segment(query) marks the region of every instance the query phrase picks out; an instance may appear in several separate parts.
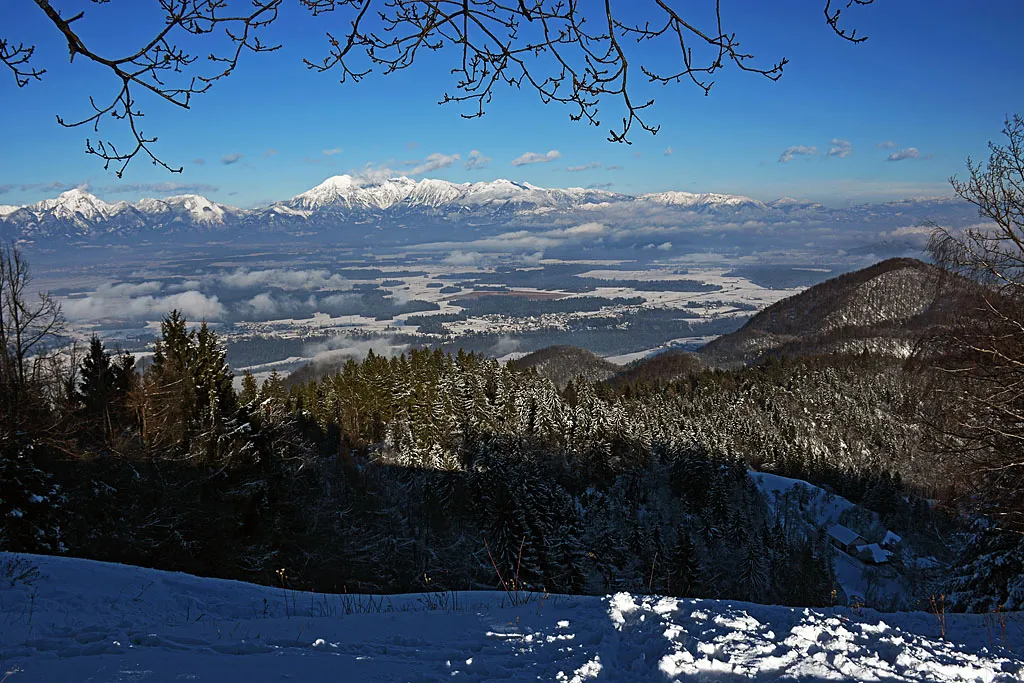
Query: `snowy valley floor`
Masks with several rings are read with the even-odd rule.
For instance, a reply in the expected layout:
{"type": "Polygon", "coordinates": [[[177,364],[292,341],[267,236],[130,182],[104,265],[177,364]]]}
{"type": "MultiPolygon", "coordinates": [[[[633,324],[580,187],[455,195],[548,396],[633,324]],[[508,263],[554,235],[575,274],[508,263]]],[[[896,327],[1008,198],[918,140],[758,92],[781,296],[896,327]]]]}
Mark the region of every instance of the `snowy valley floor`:
{"type": "MultiPolygon", "coordinates": [[[[89,561],[24,555],[20,557],[39,568],[39,576],[28,583],[0,576],[0,682],[25,683],[32,681],[245,681],[391,681],[482,680],[629,681],[855,680],[860,681],[1024,681],[1024,615],[947,615],[947,640],[940,639],[938,619],[930,613],[885,614],[841,608],[829,610],[796,609],[725,601],[687,600],[620,594],[604,598],[552,596],[512,607],[502,592],[380,597],[287,593],[281,589],[89,561]]],[[[0,568],[12,566],[16,556],[0,553],[0,568]]]]}

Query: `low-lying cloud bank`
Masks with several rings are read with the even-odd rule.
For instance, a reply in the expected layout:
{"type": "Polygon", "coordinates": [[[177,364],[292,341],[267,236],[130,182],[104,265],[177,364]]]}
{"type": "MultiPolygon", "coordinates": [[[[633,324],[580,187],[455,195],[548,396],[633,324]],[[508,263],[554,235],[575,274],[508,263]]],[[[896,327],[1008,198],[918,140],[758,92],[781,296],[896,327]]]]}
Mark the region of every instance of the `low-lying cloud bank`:
{"type": "Polygon", "coordinates": [[[276,287],[289,290],[302,290],[313,291],[326,289],[337,290],[351,289],[351,283],[342,276],[324,269],[301,270],[285,269],[271,269],[253,270],[239,269],[229,273],[212,276],[217,283],[236,289],[248,289],[262,287],[276,287]]]}
{"type": "Polygon", "coordinates": [[[152,320],[162,318],[172,310],[178,309],[190,320],[221,320],[226,316],[227,310],[216,296],[209,296],[193,290],[161,296],[132,294],[133,285],[118,284],[100,287],[95,293],[79,298],[66,298],[62,305],[64,313],[69,319],[77,321],[88,321],[110,319],[152,320]]]}
{"type": "Polygon", "coordinates": [[[395,357],[408,350],[409,345],[395,343],[391,337],[378,337],[373,339],[354,341],[343,336],[332,337],[327,341],[308,345],[304,350],[303,355],[311,358],[314,365],[334,364],[350,358],[360,360],[366,357],[370,351],[377,355],[388,357],[395,357]]]}

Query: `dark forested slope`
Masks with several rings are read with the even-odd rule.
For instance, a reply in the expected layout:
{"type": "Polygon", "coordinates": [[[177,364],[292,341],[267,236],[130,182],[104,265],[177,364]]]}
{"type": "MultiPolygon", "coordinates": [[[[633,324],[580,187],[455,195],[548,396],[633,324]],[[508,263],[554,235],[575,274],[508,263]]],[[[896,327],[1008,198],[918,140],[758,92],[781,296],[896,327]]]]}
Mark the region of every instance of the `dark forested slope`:
{"type": "Polygon", "coordinates": [[[871,352],[900,357],[907,357],[923,333],[946,320],[954,305],[955,296],[940,277],[940,271],[920,260],[902,258],[887,260],[861,270],[845,274],[810,288],[799,294],[776,303],[755,316],[740,330],[715,339],[699,352],[710,363],[726,366],[752,362],[770,355],[805,355],[871,352]]]}
{"type": "Polygon", "coordinates": [[[590,351],[573,346],[561,345],[545,348],[528,354],[514,361],[511,366],[517,370],[523,371],[533,369],[540,375],[548,379],[560,389],[564,388],[569,382],[581,379],[588,382],[605,380],[614,375],[620,367],[603,359],[590,351]]]}

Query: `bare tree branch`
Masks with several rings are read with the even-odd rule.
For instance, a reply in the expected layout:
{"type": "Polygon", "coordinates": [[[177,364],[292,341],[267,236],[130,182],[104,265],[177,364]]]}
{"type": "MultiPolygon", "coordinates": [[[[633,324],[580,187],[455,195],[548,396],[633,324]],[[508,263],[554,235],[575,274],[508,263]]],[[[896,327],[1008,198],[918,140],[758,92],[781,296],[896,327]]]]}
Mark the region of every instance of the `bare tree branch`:
{"type": "Polygon", "coordinates": [[[828,24],[838,36],[852,43],[860,43],[867,40],[867,36],[857,36],[857,29],[848,30],[840,26],[840,17],[843,9],[848,9],[854,6],[864,6],[873,4],[875,0],[848,0],[844,7],[837,7],[833,8],[832,0],[826,0],[824,11],[825,17],[828,24]]]}
{"type": "Polygon", "coordinates": [[[940,419],[945,423],[936,433],[936,447],[955,471],[967,478],[971,500],[999,518],[1001,527],[1024,534],[1024,118],[1018,115],[1005,122],[1003,144],[989,143],[989,159],[983,164],[968,160],[968,179],[950,179],[955,191],[963,199],[977,206],[984,223],[958,233],[936,229],[928,249],[937,263],[977,284],[953,325],[932,344],[937,367],[946,380],[938,386],[946,408],[940,419]]]}
{"type": "Polygon", "coordinates": [[[39,81],[46,72],[42,69],[31,67],[29,63],[35,53],[35,47],[20,43],[16,45],[0,37],[0,61],[8,67],[14,76],[16,84],[19,88],[27,85],[33,80],[39,81]]]}
{"type": "MultiPolygon", "coordinates": [[[[86,117],[70,120],[57,116],[58,124],[67,127],[90,126],[96,133],[105,118],[124,122],[133,141],[129,146],[120,148],[110,140],[86,140],[86,152],[103,160],[105,170],[115,166],[115,174],[121,178],[129,163],[140,154],[171,172],[181,172],[181,167],[173,168],[152,151],[151,144],[157,141],[157,136],[147,136],[141,126],[143,115],[133,91],[139,89],[166,102],[184,109],[190,108],[192,96],[206,92],[215,82],[229,75],[236,67],[244,51],[259,52],[274,51],[280,46],[265,45],[256,33],[276,20],[282,0],[251,0],[249,12],[240,15],[226,14],[229,0],[157,0],[164,19],[163,26],[145,44],[128,56],[116,58],[104,56],[87,45],[72,25],[84,17],[82,12],[65,19],[47,0],[33,0],[65,39],[71,62],[77,57],[85,58],[110,70],[120,84],[112,99],[99,102],[90,96],[91,111],[86,117]],[[198,56],[176,42],[189,36],[204,36],[216,32],[226,37],[228,46],[223,54],[210,53],[205,60],[215,68],[205,73],[197,67],[198,56]]],[[[106,4],[106,0],[93,0],[98,4],[106,4]]]]}
{"type": "MultiPolygon", "coordinates": [[[[608,141],[627,143],[634,126],[655,135],[661,127],[647,119],[653,98],[637,99],[636,77],[650,85],[689,82],[706,95],[712,90],[714,74],[728,66],[773,80],[781,78],[787,59],[760,66],[751,53],[742,50],[736,34],[728,30],[721,0],[708,0],[714,11],[708,26],[699,26],[672,0],[374,0],[296,0],[314,16],[338,16],[338,30],[326,32],[328,51],[321,59],[304,59],[307,69],[338,74],[339,82],[359,81],[375,69],[386,75],[412,67],[424,53],[451,52],[452,90],[443,93],[439,103],[465,104],[464,119],[483,116],[499,85],[534,91],[542,102],[568,105],[570,119],[601,127],[600,107],[613,102],[621,111],[620,122],[608,128],[608,141]],[[624,15],[645,17],[643,23],[621,19],[624,15]]],[[[96,134],[108,119],[122,124],[130,143],[122,146],[106,138],[86,140],[86,153],[97,156],[120,177],[133,159],[140,155],[172,172],[181,172],[152,151],[157,137],[144,132],[140,94],[189,110],[193,96],[206,92],[215,82],[232,74],[245,52],[271,52],[281,46],[264,43],[259,34],[278,19],[283,0],[153,0],[162,20],[152,34],[129,56],[113,57],[85,40],[76,27],[87,19],[85,11],[65,17],[54,0],[32,0],[66,42],[70,61],[83,58],[108,69],[116,84],[111,98],[90,97],[88,114],[78,119],[57,118],[66,127],[91,127],[96,134]],[[187,46],[199,43],[212,48],[204,58],[187,46]]],[[[11,69],[19,86],[41,78],[46,71],[29,66],[36,48],[0,39],[0,60],[11,69]]],[[[839,24],[844,9],[872,4],[875,0],[848,0],[841,8],[825,0],[824,11],[827,25],[844,40],[860,44],[865,38],[839,24]]],[[[110,0],[92,0],[95,5],[108,5],[110,0]]]]}

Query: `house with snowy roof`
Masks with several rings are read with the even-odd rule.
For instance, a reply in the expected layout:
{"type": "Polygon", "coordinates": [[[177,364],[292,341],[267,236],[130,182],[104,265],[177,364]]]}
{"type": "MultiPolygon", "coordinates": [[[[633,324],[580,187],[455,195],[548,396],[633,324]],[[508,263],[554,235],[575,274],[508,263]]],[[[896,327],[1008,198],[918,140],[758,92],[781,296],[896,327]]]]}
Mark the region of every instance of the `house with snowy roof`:
{"type": "Polygon", "coordinates": [[[880,544],[882,548],[892,551],[897,547],[902,540],[900,536],[891,531],[887,531],[880,544]]]}
{"type": "Polygon", "coordinates": [[[892,532],[888,532],[882,544],[869,542],[850,528],[836,523],[827,529],[826,533],[832,545],[868,564],[883,564],[888,563],[893,554],[889,547],[894,547],[899,543],[900,537],[892,532]]]}
{"type": "Polygon", "coordinates": [[[888,562],[892,554],[889,550],[887,550],[876,543],[872,543],[858,546],[853,554],[859,559],[868,564],[883,564],[888,562]]]}
{"type": "Polygon", "coordinates": [[[857,547],[867,544],[867,540],[862,537],[854,531],[840,524],[835,524],[827,529],[826,533],[830,541],[833,545],[850,554],[854,554],[857,547]]]}

